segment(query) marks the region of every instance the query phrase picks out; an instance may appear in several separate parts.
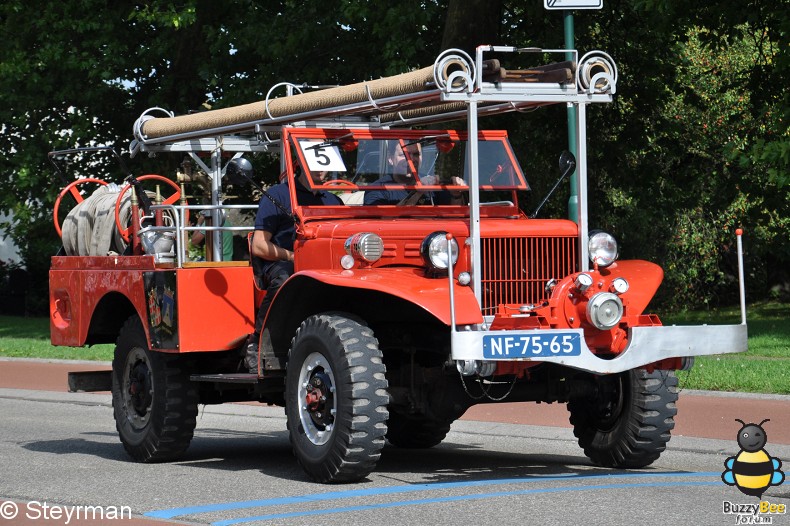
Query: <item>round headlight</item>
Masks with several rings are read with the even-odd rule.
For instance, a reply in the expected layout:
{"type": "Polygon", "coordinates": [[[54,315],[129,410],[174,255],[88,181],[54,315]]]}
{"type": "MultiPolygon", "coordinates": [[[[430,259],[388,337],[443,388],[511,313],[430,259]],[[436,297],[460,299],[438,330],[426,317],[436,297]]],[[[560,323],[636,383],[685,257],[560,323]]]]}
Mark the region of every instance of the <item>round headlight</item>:
{"type": "Polygon", "coordinates": [[[623,307],[622,302],[618,296],[612,293],[605,292],[597,294],[591,298],[587,306],[587,317],[589,322],[597,328],[601,330],[607,330],[612,328],[619,324],[623,314],[623,307]]]}
{"type": "MultiPolygon", "coordinates": [[[[446,232],[441,231],[432,233],[423,240],[421,247],[421,253],[425,261],[437,269],[448,269],[448,241],[446,232]]],[[[458,244],[454,238],[449,240],[452,257],[452,262],[454,266],[458,258],[458,244]]]]}
{"type": "Polygon", "coordinates": [[[344,246],[347,253],[354,257],[355,259],[370,263],[377,261],[382,257],[383,251],[383,241],[377,234],[371,233],[357,233],[347,239],[344,246]]]}
{"type": "Polygon", "coordinates": [[[618,248],[617,243],[613,236],[605,232],[598,231],[589,236],[588,249],[590,259],[592,263],[600,267],[607,267],[613,263],[618,257],[618,248]]]}

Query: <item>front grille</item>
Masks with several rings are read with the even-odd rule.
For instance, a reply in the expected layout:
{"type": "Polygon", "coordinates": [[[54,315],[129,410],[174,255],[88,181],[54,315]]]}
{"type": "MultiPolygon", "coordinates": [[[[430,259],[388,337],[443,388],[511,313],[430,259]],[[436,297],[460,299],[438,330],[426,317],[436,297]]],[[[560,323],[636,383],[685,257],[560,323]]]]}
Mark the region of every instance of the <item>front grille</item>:
{"type": "Polygon", "coordinates": [[[528,237],[526,238],[490,238],[481,240],[482,282],[483,314],[494,314],[499,304],[537,304],[545,299],[545,286],[547,281],[553,278],[560,279],[577,271],[577,237],[528,237]]]}

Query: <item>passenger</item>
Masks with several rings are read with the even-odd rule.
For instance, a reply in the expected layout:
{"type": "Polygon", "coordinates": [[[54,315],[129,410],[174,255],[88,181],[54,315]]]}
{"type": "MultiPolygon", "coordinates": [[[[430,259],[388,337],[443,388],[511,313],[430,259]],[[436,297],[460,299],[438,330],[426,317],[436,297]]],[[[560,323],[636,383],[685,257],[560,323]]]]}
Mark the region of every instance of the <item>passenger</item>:
{"type": "MultiPolygon", "coordinates": [[[[415,143],[401,147],[398,141],[393,141],[388,149],[387,160],[387,167],[388,173],[369,185],[412,185],[416,184],[415,172],[419,172],[421,162],[422,150],[421,144],[415,143]],[[408,163],[410,159],[412,166],[408,163]]],[[[389,189],[365,191],[363,204],[368,205],[384,205],[441,204],[462,204],[462,192],[417,192],[400,188],[389,189]]],[[[428,175],[420,178],[421,184],[430,185],[435,184],[436,177],[428,175]]],[[[454,184],[465,184],[460,178],[456,177],[452,179],[454,184]]]]}
{"type": "MultiPolygon", "coordinates": [[[[273,298],[281,286],[294,272],[294,254],[295,224],[292,215],[290,195],[287,182],[282,182],[268,189],[269,198],[265,195],[260,199],[251,242],[251,257],[258,258],[253,267],[259,284],[267,291],[256,315],[255,330],[248,338],[245,350],[244,366],[252,373],[258,373],[258,349],[262,327],[273,298]]],[[[305,173],[301,170],[296,180],[296,199],[300,206],[319,205],[339,205],[343,202],[334,194],[321,190],[311,190],[305,173]]],[[[321,184],[322,174],[317,172],[312,175],[313,184],[321,184]]]]}
{"type": "MultiPolygon", "coordinates": [[[[234,237],[232,231],[223,231],[220,233],[222,244],[222,261],[233,261],[234,237]]],[[[203,247],[206,237],[206,230],[195,230],[191,237],[191,243],[196,247],[203,247]]],[[[210,210],[203,210],[198,215],[196,226],[202,226],[205,222],[206,217],[210,217],[210,210]]],[[[226,217],[226,215],[223,211],[222,215],[223,219],[221,227],[232,226],[226,217]]],[[[204,259],[209,259],[209,255],[205,254],[204,259]]]]}

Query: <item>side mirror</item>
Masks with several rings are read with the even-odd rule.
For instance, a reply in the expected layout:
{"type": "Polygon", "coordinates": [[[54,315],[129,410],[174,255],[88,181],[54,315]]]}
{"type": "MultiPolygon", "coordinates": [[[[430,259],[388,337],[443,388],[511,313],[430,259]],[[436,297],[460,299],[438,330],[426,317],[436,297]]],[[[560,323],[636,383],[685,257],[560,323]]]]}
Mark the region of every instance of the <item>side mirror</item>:
{"type": "Polygon", "coordinates": [[[569,150],[564,150],[561,154],[559,158],[559,166],[561,174],[566,174],[566,176],[574,170],[576,166],[576,159],[574,155],[569,150]]]}
{"type": "Polygon", "coordinates": [[[559,157],[559,166],[561,174],[560,177],[532,214],[528,217],[532,218],[536,218],[540,210],[550,197],[556,190],[561,181],[572,173],[576,167],[576,158],[570,151],[564,150],[559,157]]]}
{"type": "Polygon", "coordinates": [[[225,179],[231,184],[238,186],[246,186],[250,184],[254,184],[253,178],[254,172],[251,162],[242,156],[229,161],[225,169],[225,179]]]}

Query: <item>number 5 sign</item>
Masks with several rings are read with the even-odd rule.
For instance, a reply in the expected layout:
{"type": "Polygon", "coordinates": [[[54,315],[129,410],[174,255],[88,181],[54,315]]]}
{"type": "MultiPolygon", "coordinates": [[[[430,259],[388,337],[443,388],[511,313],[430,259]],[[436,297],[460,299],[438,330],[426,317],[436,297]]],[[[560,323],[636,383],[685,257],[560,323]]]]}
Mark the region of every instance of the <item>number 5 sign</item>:
{"type": "Polygon", "coordinates": [[[299,143],[310,171],[326,171],[345,172],[346,168],[342,159],[337,145],[328,144],[324,141],[306,140],[301,140],[299,143]]]}

